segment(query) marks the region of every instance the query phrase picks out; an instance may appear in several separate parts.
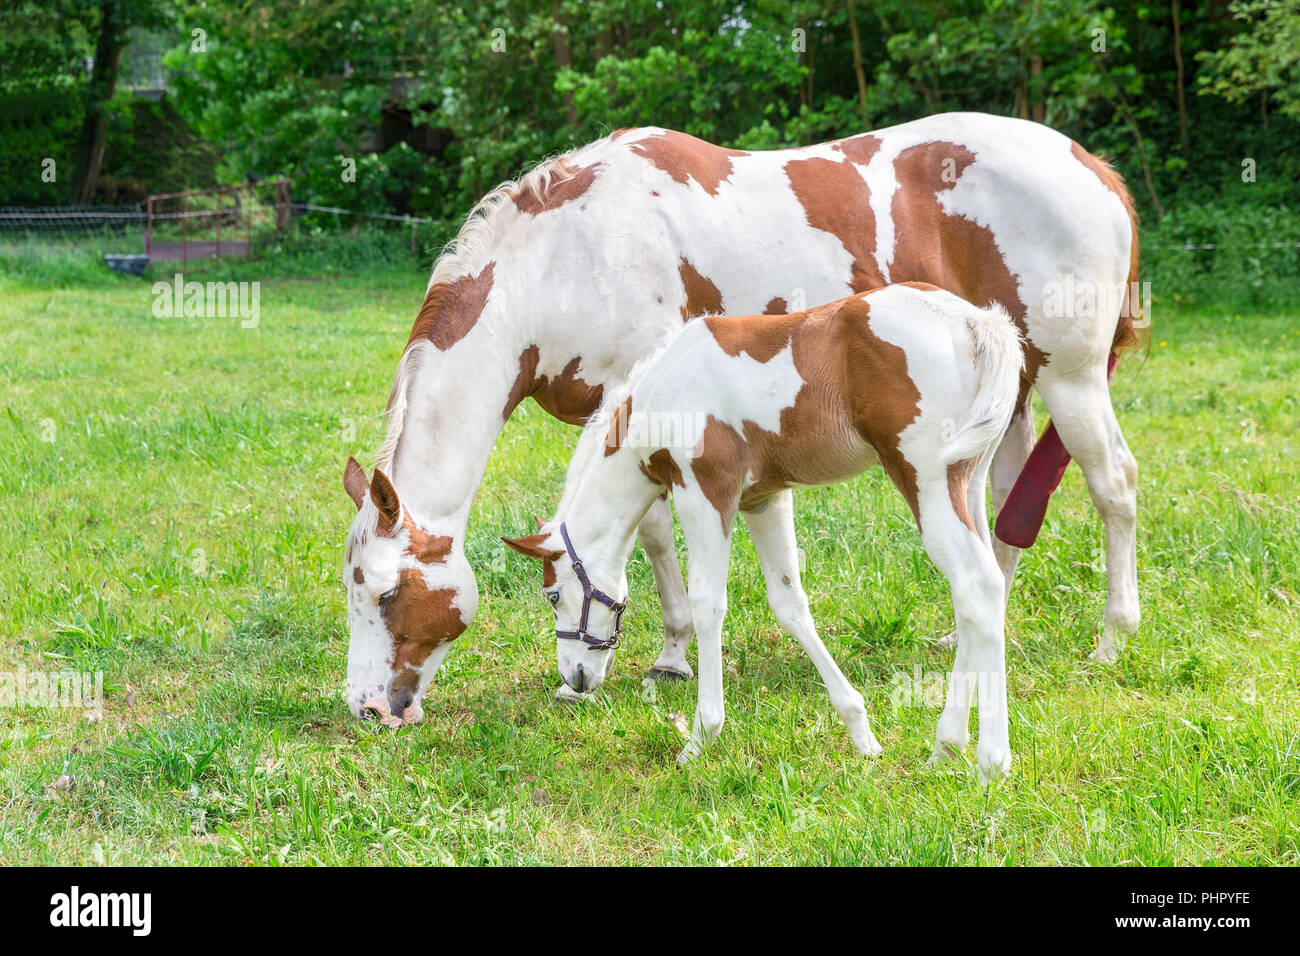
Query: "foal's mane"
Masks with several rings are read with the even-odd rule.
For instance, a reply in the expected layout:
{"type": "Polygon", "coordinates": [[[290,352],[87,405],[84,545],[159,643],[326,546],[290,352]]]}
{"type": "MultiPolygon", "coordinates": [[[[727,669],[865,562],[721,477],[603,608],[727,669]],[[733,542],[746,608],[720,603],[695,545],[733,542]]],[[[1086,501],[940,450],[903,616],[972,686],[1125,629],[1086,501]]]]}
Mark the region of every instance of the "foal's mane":
{"type": "MultiPolygon", "coordinates": [[[[588,151],[604,143],[606,138],[545,159],[517,179],[504,181],[481,198],[470,210],[455,237],[446,244],[434,264],[426,295],[437,287],[471,271],[473,265],[491,249],[500,237],[516,220],[514,216],[501,212],[514,206],[514,200],[520,196],[529,196],[543,204],[550,188],[572,178],[577,172],[574,161],[588,151]]],[[[434,347],[426,338],[416,338],[408,343],[399,362],[386,408],[388,422],[385,438],[374,465],[390,474],[406,417],[410,388],[434,347]]]]}
{"type": "Polygon", "coordinates": [[[587,421],[567,469],[563,494],[556,513],[563,516],[571,494],[576,493],[581,475],[586,471],[587,463],[603,450],[608,437],[612,420],[617,411],[633,392],[646,372],[656,364],[683,332],[704,319],[702,315],[672,329],[664,339],[634,364],[624,381],[616,387],[606,389],[600,405],[587,421]]]}

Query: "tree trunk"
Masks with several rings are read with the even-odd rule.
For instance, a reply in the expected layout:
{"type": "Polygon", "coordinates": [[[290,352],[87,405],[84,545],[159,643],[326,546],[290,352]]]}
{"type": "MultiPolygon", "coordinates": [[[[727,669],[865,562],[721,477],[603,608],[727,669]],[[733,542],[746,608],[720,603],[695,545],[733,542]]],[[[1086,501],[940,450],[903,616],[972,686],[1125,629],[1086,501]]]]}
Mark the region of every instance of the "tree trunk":
{"type": "MultiPolygon", "coordinates": [[[[552,0],[552,8],[555,21],[555,28],[552,33],[553,46],[558,68],[562,70],[572,66],[572,55],[568,21],[561,0],[552,0]]],[[[577,127],[577,117],[573,92],[565,92],[563,99],[566,121],[570,127],[577,127]]]]}
{"type": "Polygon", "coordinates": [[[853,62],[859,94],[861,120],[865,130],[868,120],[866,83],[863,70],[860,37],[856,17],[854,0],[847,0],[848,17],[852,40],[853,52],[853,62]]]}
{"type": "Polygon", "coordinates": [[[1117,107],[1131,127],[1146,187],[1157,215],[1157,219],[1162,219],[1165,213],[1155,189],[1140,128],[1136,116],[1132,111],[1121,87],[1110,75],[1103,63],[1099,60],[1098,65],[1102,73],[1112,85],[1116,94],[1117,107]]]}
{"type": "Polygon", "coordinates": [[[1035,53],[1030,56],[1030,67],[1031,85],[1029,90],[1031,99],[1031,118],[1034,122],[1043,123],[1045,118],[1045,106],[1042,93],[1041,78],[1043,63],[1041,55],[1035,53]]]}
{"type": "Polygon", "coordinates": [[[1181,46],[1180,0],[1172,0],[1171,6],[1174,43],[1174,54],[1176,65],[1176,83],[1180,137],[1180,142],[1184,151],[1188,150],[1189,144],[1185,89],[1184,67],[1181,46]]]}
{"type": "Polygon", "coordinates": [[[116,0],[101,0],[100,22],[93,69],[87,90],[84,118],[75,153],[75,169],[71,192],[72,202],[80,204],[91,202],[104,156],[108,117],[108,103],[114,94],[121,58],[127,42],[128,28],[125,12],[116,0]]]}

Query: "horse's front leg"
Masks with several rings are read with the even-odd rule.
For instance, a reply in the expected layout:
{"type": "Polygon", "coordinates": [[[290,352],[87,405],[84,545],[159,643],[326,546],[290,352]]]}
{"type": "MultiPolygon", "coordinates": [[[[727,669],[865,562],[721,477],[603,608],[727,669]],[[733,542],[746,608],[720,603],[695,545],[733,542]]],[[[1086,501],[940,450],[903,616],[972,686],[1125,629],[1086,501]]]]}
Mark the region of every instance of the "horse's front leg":
{"type": "Polygon", "coordinates": [[[671,504],[666,497],[661,497],[652,504],[638,527],[638,537],[651,565],[660,599],[665,631],[663,651],[649,672],[653,679],[691,679],[695,674],[685,657],[694,633],[689,604],[674,545],[671,504]]]}
{"type": "Polygon", "coordinates": [[[677,503],[688,547],[689,605],[699,642],[698,663],[698,702],[690,736],[678,759],[680,765],[698,756],[704,747],[715,739],[724,724],[722,644],[722,628],[727,605],[727,582],[730,554],[730,529],[735,507],[721,521],[718,512],[704,495],[694,488],[690,493],[678,493],[677,503]]]}

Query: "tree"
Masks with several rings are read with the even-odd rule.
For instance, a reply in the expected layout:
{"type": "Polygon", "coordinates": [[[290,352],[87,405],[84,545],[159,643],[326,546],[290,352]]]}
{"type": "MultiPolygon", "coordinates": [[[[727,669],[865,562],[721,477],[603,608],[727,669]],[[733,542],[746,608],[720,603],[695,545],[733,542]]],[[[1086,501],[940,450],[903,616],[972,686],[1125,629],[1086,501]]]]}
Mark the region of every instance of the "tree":
{"type": "Polygon", "coordinates": [[[1203,52],[1198,57],[1211,73],[1205,79],[1201,92],[1217,94],[1231,102],[1240,103],[1254,96],[1260,96],[1261,111],[1267,121],[1269,98],[1275,102],[1280,112],[1294,119],[1300,119],[1300,0],[1240,0],[1230,5],[1233,17],[1245,25],[1224,49],[1203,52]]]}

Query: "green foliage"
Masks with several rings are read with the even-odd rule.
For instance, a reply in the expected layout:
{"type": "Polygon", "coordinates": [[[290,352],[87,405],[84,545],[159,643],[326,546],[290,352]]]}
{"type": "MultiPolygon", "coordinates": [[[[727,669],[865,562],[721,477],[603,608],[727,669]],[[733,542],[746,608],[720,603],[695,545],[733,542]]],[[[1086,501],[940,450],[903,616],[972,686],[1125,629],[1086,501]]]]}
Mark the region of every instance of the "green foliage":
{"type": "Polygon", "coordinates": [[[1300,288],[1295,279],[1300,273],[1300,220],[1291,208],[1268,205],[1186,204],[1171,211],[1163,220],[1142,232],[1142,275],[1154,282],[1153,292],[1175,303],[1218,303],[1238,309],[1300,305],[1300,288]]]}
{"type": "Polygon", "coordinates": [[[67,180],[73,169],[73,148],[82,120],[83,86],[68,80],[57,85],[21,90],[6,90],[0,85],[0,183],[4,184],[0,205],[54,205],[66,200],[67,180]],[[46,169],[52,169],[53,181],[47,181],[46,169]],[[46,160],[54,160],[53,168],[47,165],[46,160]]]}
{"type": "Polygon", "coordinates": [[[1282,113],[1294,119],[1300,119],[1300,3],[1295,0],[1237,0],[1230,5],[1234,19],[1243,22],[1241,31],[1232,36],[1227,46],[1221,49],[1203,51],[1198,55],[1209,71],[1202,79],[1202,92],[1218,94],[1233,103],[1240,103],[1251,97],[1273,98],[1282,113]]]}

